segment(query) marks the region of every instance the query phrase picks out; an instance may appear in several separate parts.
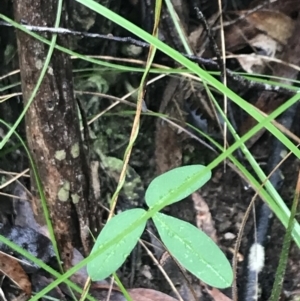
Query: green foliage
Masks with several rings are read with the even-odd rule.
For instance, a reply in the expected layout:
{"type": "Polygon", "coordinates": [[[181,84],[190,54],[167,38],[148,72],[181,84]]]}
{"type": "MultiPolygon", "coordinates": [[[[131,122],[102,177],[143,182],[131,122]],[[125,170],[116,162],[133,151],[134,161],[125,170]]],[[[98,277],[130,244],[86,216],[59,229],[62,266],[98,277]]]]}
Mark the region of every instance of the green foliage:
{"type": "Polygon", "coordinates": [[[204,282],[214,287],[225,288],[231,285],[233,278],[232,270],[230,264],[223,253],[211,238],[194,226],[186,222],[173,217],[171,217],[161,213],[156,213],[153,218],[155,224],[162,240],[170,252],[179,262],[184,267],[204,282]]]}
{"type": "MultiPolygon", "coordinates": [[[[145,197],[145,201],[150,208],[166,195],[181,184],[201,171],[205,169],[205,167],[201,165],[191,165],[189,166],[185,166],[173,169],[155,178],[150,184],[146,192],[145,197]]],[[[202,176],[198,177],[198,181],[182,190],[180,194],[175,198],[174,197],[170,203],[170,205],[183,199],[205,184],[211,177],[211,172],[207,172],[202,176]]]]}
{"type": "MultiPolygon", "coordinates": [[[[152,36],[127,20],[116,14],[93,0],[75,0],[78,2],[104,16],[124,28],[132,32],[143,40],[153,45],[158,49],[175,60],[181,65],[187,68],[191,72],[198,76],[201,80],[225,95],[252,117],[259,123],[226,150],[222,150],[222,153],[212,162],[207,167],[210,169],[214,168],[225,159],[232,156],[230,155],[241,146],[243,151],[249,151],[244,148],[243,144],[261,129],[265,128],[279,140],[298,158],[300,158],[300,151],[294,143],[278,129],[273,125],[271,121],[297,102],[299,101],[300,97],[299,93],[292,97],[267,117],[263,116],[259,111],[253,109],[253,106],[243,99],[204,70],[200,68],[197,64],[184,57],[174,49],[165,44],[155,37],[152,36]]],[[[290,212],[286,205],[271,183],[267,179],[258,164],[256,164],[255,172],[258,176],[261,182],[265,182],[266,191],[264,199],[277,216],[284,226],[287,228],[290,212]]],[[[295,223],[292,234],[294,239],[298,246],[300,246],[300,227],[298,223],[295,223]]],[[[96,60],[92,62],[104,66],[104,62],[96,60]]],[[[71,54],[69,50],[58,47],[56,48],[71,54]]],[[[254,185],[255,190],[261,190],[260,185],[254,185]]],[[[33,36],[34,34],[21,28],[20,29],[33,36]]],[[[86,57],[76,54],[78,58],[86,59],[86,57]]],[[[12,21],[0,15],[3,19],[12,23],[12,21]]],[[[49,44],[49,42],[43,39],[44,42],[49,44]]],[[[17,28],[19,24],[14,24],[17,28]]],[[[252,155],[251,156],[252,160],[255,160],[252,155]]],[[[120,71],[121,66],[117,67],[120,71]]],[[[262,79],[256,79],[258,82],[262,79]]],[[[38,39],[42,39],[39,35],[38,39]]],[[[250,181],[253,185],[253,180],[250,181]]]]}
{"type": "MultiPolygon", "coordinates": [[[[197,277],[208,284],[215,287],[224,288],[231,285],[233,278],[233,273],[230,264],[223,253],[213,241],[204,233],[192,225],[188,223],[172,217],[156,212],[152,217],[162,240],[170,252],[183,266],[197,277]]],[[[145,215],[146,211],[142,209],[132,209],[117,215],[110,220],[105,226],[97,239],[94,247],[91,253],[93,255],[103,249],[97,257],[88,263],[87,268],[90,277],[94,280],[100,280],[105,278],[117,270],[124,262],[145,228],[146,222],[141,223],[136,227],[131,227],[137,219],[141,219],[145,215]],[[112,242],[108,248],[104,248],[107,242],[112,242]],[[120,234],[123,234],[121,238],[117,239],[120,234]]],[[[165,206],[178,202],[190,194],[204,185],[211,177],[211,170],[205,171],[205,166],[199,165],[192,165],[176,168],[154,179],[150,184],[146,192],[146,202],[149,207],[154,207],[161,203],[165,206]],[[183,185],[190,182],[194,178],[191,185],[183,185]],[[167,197],[167,201],[162,202],[167,197]]]]}
{"type": "MultiPolygon", "coordinates": [[[[197,75],[203,81],[231,99],[251,116],[260,123],[225,151],[221,146],[213,142],[220,151],[220,155],[212,162],[208,166],[205,170],[210,170],[219,164],[225,159],[231,160],[248,180],[254,189],[260,190],[260,195],[269,205],[284,225],[287,226],[290,219],[290,212],[280,196],[268,180],[266,183],[265,188],[261,189],[260,185],[266,178],[257,163],[257,168],[253,168],[254,176],[247,171],[231,154],[253,135],[261,129],[265,127],[281,141],[299,158],[300,152],[293,143],[272,125],[271,121],[273,120],[288,108],[299,100],[300,93],[288,100],[279,108],[266,118],[254,109],[241,98],[220,83],[208,73],[200,68],[194,63],[190,61],[154,37],[149,36],[148,34],[106,8],[91,0],[77,0],[77,1],[114,21],[124,28],[129,29],[142,39],[151,43],[159,49],[176,60],[186,68],[180,69],[150,69],[154,73],[172,73],[177,74],[190,72],[197,75]]],[[[164,207],[156,204],[147,211],[140,211],[135,218],[128,227],[124,226],[123,230],[118,235],[113,237],[98,248],[94,247],[93,253],[88,257],[71,269],[61,275],[37,259],[33,258],[22,249],[0,236],[0,240],[4,242],[31,260],[37,263],[44,269],[53,275],[55,279],[45,288],[36,294],[31,300],[37,300],[42,297],[48,292],[62,282],[65,282],[76,290],[76,286],[69,281],[68,278],[91,261],[95,260],[104,252],[116,244],[126,235],[126,231],[130,233],[136,228],[142,227],[149,218],[153,217],[154,220],[160,219],[159,211],[164,207]]],[[[76,53],[55,43],[55,34],[50,41],[39,35],[28,30],[0,13],[0,18],[11,24],[19,30],[24,32],[49,46],[49,54],[45,63],[36,87],[23,113],[5,137],[0,142],[0,150],[6,144],[10,137],[17,127],[30,105],[41,82],[48,65],[53,48],[88,62],[98,65],[101,70],[108,67],[110,70],[144,72],[144,67],[141,68],[111,63],[76,53]]],[[[262,79],[262,74],[257,79],[247,74],[246,77],[258,82],[266,82],[271,85],[282,86],[298,91],[298,88],[262,79]]],[[[300,246],[300,229],[299,225],[296,221],[293,227],[293,237],[298,246],[300,246]]],[[[172,203],[171,200],[176,198],[176,191],[170,191],[166,197],[160,203],[165,205],[172,203]]],[[[172,246],[169,251],[174,254],[172,246]]],[[[42,189],[39,186],[39,190],[42,196],[42,189]]],[[[78,287],[77,292],[83,292],[78,287]]],[[[58,17],[55,25],[59,23],[58,17]]],[[[186,181],[192,183],[193,179],[186,181]]],[[[58,16],[61,14],[58,9],[58,16]]],[[[180,236],[177,232],[176,235],[180,236]]]]}
{"type": "MultiPolygon", "coordinates": [[[[92,280],[97,280],[106,278],[121,266],[134,247],[145,228],[146,224],[145,222],[137,227],[131,232],[126,235],[120,240],[104,251],[94,260],[87,265],[87,271],[92,280]]],[[[143,215],[145,211],[142,209],[131,209],[115,216],[110,220],[107,223],[101,232],[92,250],[91,254],[103,247],[103,244],[120,234],[124,229],[124,228],[143,215]]]]}

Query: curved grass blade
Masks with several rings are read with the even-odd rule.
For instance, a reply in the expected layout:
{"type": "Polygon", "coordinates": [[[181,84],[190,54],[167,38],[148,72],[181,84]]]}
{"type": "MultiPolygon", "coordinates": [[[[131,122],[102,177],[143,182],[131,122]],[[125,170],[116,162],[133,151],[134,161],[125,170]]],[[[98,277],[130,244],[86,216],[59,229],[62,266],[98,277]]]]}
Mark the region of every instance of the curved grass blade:
{"type": "Polygon", "coordinates": [[[201,280],[209,285],[219,288],[225,288],[230,286],[233,280],[233,272],[230,264],[224,254],[220,249],[206,234],[187,222],[166,215],[161,213],[156,213],[153,217],[155,225],[163,242],[167,246],[168,250],[178,261],[181,265],[201,280]]]}
{"type": "MultiPolygon", "coordinates": [[[[93,281],[101,280],[107,277],[117,270],[124,262],[134,247],[145,228],[146,222],[144,222],[136,227],[133,231],[125,234],[122,240],[113,245],[87,264],[87,272],[93,281]]],[[[96,241],[91,253],[92,254],[102,248],[104,244],[118,235],[123,232],[126,227],[142,216],[146,211],[142,209],[131,209],[133,210],[128,210],[117,215],[110,219],[102,230],[96,241]]]]}
{"type": "MultiPolygon", "coordinates": [[[[196,174],[205,169],[205,166],[201,165],[190,165],[176,168],[169,171],[155,178],[150,184],[146,192],[145,196],[145,200],[148,206],[151,207],[158,202],[167,195],[173,192],[174,188],[175,189],[196,174]]],[[[211,177],[211,171],[207,171],[206,173],[201,176],[195,184],[182,191],[179,195],[166,205],[170,205],[183,199],[204,185],[211,177]]]]}

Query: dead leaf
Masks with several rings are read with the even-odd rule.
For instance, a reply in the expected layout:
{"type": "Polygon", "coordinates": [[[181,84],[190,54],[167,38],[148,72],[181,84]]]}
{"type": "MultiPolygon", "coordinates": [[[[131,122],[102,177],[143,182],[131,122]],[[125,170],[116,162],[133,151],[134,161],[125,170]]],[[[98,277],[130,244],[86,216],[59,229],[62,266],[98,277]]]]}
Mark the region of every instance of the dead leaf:
{"type": "Polygon", "coordinates": [[[246,13],[246,17],[229,26],[225,28],[226,47],[230,52],[235,52],[243,48],[248,45],[249,41],[255,38],[259,34],[263,33],[283,45],[286,45],[287,41],[291,35],[294,29],[295,25],[295,21],[285,14],[278,10],[261,10],[248,15],[247,14],[247,11],[241,11],[235,12],[240,16],[244,16],[246,13]]]}
{"type": "MultiPolygon", "coordinates": [[[[266,10],[262,10],[251,14],[245,18],[250,24],[254,26],[261,31],[265,32],[268,36],[278,41],[282,44],[285,45],[288,39],[291,35],[294,29],[294,21],[288,16],[278,11],[266,10]]],[[[240,14],[244,14],[246,12],[240,12],[240,14]]]]}
{"type": "MultiPolygon", "coordinates": [[[[158,175],[181,165],[182,157],[182,141],[183,137],[178,134],[178,129],[173,127],[169,125],[164,121],[158,119],[156,124],[155,141],[155,153],[156,171],[158,175]]],[[[175,78],[170,80],[166,88],[162,98],[162,102],[160,108],[160,112],[179,120],[182,119],[182,112],[180,108],[184,99],[182,95],[183,91],[180,79],[175,78]]]]}
{"type": "MultiPolygon", "coordinates": [[[[298,15],[295,25],[295,29],[291,33],[292,35],[289,40],[287,45],[284,46],[283,52],[280,59],[288,63],[299,65],[300,63],[299,50],[300,52],[299,28],[300,30],[300,15],[298,15]]],[[[286,101],[286,96],[277,94],[273,92],[263,91],[255,104],[256,108],[257,108],[267,114],[269,114],[279,107],[283,103],[286,101]]],[[[298,75],[298,71],[288,66],[282,65],[277,65],[274,67],[273,74],[274,76],[281,77],[280,82],[286,84],[291,84],[290,79],[295,79],[298,75]]],[[[257,122],[253,118],[249,116],[245,121],[240,128],[241,135],[249,131],[257,122]]],[[[248,148],[252,146],[262,135],[265,131],[265,128],[258,132],[258,133],[248,140],[246,144],[248,148]]]]}
{"type": "MultiPolygon", "coordinates": [[[[0,225],[0,234],[19,246],[21,247],[32,255],[41,260],[45,263],[49,263],[52,258],[56,256],[51,241],[46,237],[35,230],[28,227],[12,226],[7,224],[5,225],[0,225]]],[[[40,269],[39,265],[29,260],[17,252],[10,248],[4,243],[0,242],[0,250],[5,253],[8,253],[13,255],[17,258],[21,260],[21,264],[25,271],[29,273],[33,273],[40,269]]]]}
{"type": "Polygon", "coordinates": [[[177,301],[177,299],[176,299],[156,290],[140,288],[136,288],[134,289],[129,289],[128,291],[133,301],[177,301]]]}
{"type": "Polygon", "coordinates": [[[261,32],[252,24],[251,24],[244,19],[243,19],[232,25],[225,28],[226,49],[231,52],[235,52],[242,49],[246,46],[248,45],[248,41],[252,39],[258,34],[261,32]]]}
{"type": "Polygon", "coordinates": [[[212,217],[208,206],[204,199],[202,198],[200,194],[195,192],[191,196],[194,203],[194,206],[196,214],[196,224],[199,229],[200,229],[210,237],[213,241],[217,243],[218,239],[217,238],[216,231],[212,217]]]}
{"type": "MultiPolygon", "coordinates": [[[[272,38],[265,34],[259,34],[248,42],[254,48],[258,49],[262,51],[264,55],[266,55],[270,57],[274,57],[277,49],[280,45],[272,38]]],[[[238,60],[242,68],[247,72],[251,74],[254,73],[263,73],[264,69],[266,65],[266,61],[262,58],[258,56],[257,57],[255,53],[251,53],[253,54],[237,56],[237,60],[238,60]]]]}
{"type": "Polygon", "coordinates": [[[265,67],[265,63],[262,58],[255,56],[255,54],[252,54],[248,55],[242,55],[237,57],[237,59],[241,66],[247,73],[252,74],[254,73],[259,74],[263,73],[264,67],[265,67]]]}
{"type": "Polygon", "coordinates": [[[0,251],[0,271],[5,275],[24,292],[29,296],[31,295],[31,284],[27,275],[23,269],[18,261],[14,258],[0,251]]]}

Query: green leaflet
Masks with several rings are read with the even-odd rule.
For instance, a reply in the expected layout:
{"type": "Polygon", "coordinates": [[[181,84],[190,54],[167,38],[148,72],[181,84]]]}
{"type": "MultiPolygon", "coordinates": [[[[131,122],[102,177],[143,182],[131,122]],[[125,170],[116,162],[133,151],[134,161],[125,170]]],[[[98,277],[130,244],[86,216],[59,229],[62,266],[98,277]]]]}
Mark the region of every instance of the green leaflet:
{"type": "MultiPolygon", "coordinates": [[[[87,272],[93,281],[101,280],[107,277],[118,269],[124,262],[129,254],[133,249],[145,228],[146,222],[143,223],[131,231],[127,231],[123,238],[111,247],[106,250],[93,260],[87,264],[87,272]]],[[[96,241],[91,253],[92,254],[97,251],[107,242],[121,233],[146,212],[142,209],[133,209],[121,213],[115,216],[110,220],[108,222],[102,230],[96,241]]]]}
{"type": "Polygon", "coordinates": [[[233,272],[229,262],[223,253],[219,248],[206,234],[187,222],[171,217],[161,213],[157,213],[152,217],[162,240],[171,254],[175,257],[182,266],[204,282],[214,287],[221,288],[225,288],[230,286],[233,280],[233,272]]]}
{"type": "MultiPolygon", "coordinates": [[[[226,257],[214,242],[205,234],[195,227],[190,224],[175,218],[157,212],[153,217],[154,222],[164,243],[173,256],[188,270],[200,279],[210,285],[215,287],[224,288],[231,285],[233,278],[233,273],[230,265],[226,257]]],[[[112,218],[105,226],[100,234],[92,251],[92,254],[100,251],[99,249],[104,248],[98,257],[88,263],[87,268],[89,276],[94,280],[100,280],[105,278],[118,269],[124,262],[127,257],[134,247],[145,227],[146,221],[134,229],[133,226],[134,221],[142,218],[147,212],[142,209],[133,209],[124,212],[112,218]],[[117,242],[107,249],[103,247],[113,239],[117,242]],[[117,241],[121,236],[121,240],[117,241]]],[[[167,204],[178,202],[205,184],[211,178],[211,172],[209,171],[200,177],[192,186],[188,183],[191,178],[205,169],[205,166],[199,165],[194,165],[176,168],[158,177],[151,182],[146,193],[146,201],[149,207],[157,206],[160,200],[171,194],[176,190],[181,189],[180,194],[167,204]]]]}
{"type": "MultiPolygon", "coordinates": [[[[150,184],[146,192],[145,196],[145,200],[148,206],[151,207],[158,203],[161,199],[183,184],[193,176],[206,168],[202,165],[190,165],[176,168],[169,171],[155,178],[150,184]]],[[[186,186],[177,197],[172,200],[173,201],[166,205],[170,205],[183,199],[204,185],[211,177],[211,172],[209,171],[199,178],[198,181],[193,185],[186,186]]]]}

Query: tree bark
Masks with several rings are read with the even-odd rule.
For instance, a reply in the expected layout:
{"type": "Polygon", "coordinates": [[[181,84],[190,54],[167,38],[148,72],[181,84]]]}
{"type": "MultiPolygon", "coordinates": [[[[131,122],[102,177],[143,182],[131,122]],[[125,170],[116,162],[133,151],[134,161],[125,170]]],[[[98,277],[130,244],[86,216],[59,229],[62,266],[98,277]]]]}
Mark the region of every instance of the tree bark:
{"type": "MultiPolygon", "coordinates": [[[[60,254],[65,268],[70,268],[74,246],[83,247],[85,255],[89,254],[92,244],[89,228],[92,232],[99,232],[95,220],[91,223],[89,219],[89,209],[94,210],[89,190],[89,168],[82,143],[76,104],[73,89],[71,62],[69,56],[64,53],[54,50],[47,72],[32,104],[26,114],[26,133],[29,147],[38,171],[43,187],[60,254]]],[[[23,32],[17,30],[17,38],[23,97],[25,105],[31,95],[36,84],[45,60],[49,47],[23,32]]],[[[15,0],[14,5],[14,12],[17,23],[22,20],[31,25],[54,27],[58,0],[45,1],[41,0],[15,0]]],[[[65,36],[57,39],[57,44],[68,47],[68,40],[65,36]]],[[[67,17],[64,10],[60,26],[67,27],[66,21],[67,17]]],[[[34,201],[37,208],[41,208],[40,201],[37,196],[34,201]]],[[[51,35],[43,34],[46,38],[50,39],[51,35]]],[[[41,213],[38,220],[41,221],[41,213]]]]}

